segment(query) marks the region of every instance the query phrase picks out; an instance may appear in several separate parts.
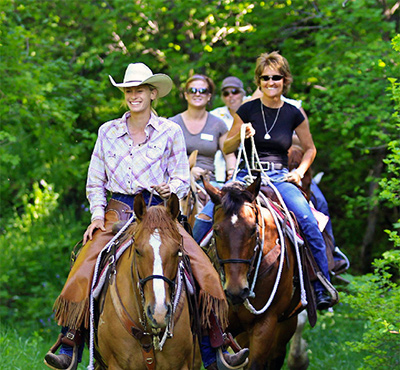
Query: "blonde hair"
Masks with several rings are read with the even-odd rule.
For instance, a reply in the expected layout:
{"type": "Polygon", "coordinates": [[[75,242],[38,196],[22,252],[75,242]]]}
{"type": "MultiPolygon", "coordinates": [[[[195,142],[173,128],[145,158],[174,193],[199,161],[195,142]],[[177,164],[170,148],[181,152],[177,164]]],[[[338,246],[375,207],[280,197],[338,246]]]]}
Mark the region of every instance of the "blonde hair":
{"type": "Polygon", "coordinates": [[[283,90],[283,94],[285,94],[289,91],[293,78],[291,74],[289,64],[286,58],[280,55],[277,51],[274,51],[270,53],[264,53],[259,56],[256,63],[255,74],[255,82],[258,87],[260,87],[260,78],[265,68],[268,67],[278,70],[280,74],[284,75],[283,90]]]}

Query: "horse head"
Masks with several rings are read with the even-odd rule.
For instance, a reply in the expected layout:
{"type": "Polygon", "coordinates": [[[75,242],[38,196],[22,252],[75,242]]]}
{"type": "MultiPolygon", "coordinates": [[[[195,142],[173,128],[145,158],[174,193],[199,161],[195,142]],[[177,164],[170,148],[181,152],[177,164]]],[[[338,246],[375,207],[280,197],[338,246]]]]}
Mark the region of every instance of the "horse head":
{"type": "Polygon", "coordinates": [[[231,183],[220,189],[215,188],[209,183],[203,180],[204,186],[207,192],[215,205],[214,216],[214,236],[216,252],[216,258],[220,268],[225,292],[228,299],[234,305],[243,303],[248,297],[250,292],[249,281],[249,277],[253,271],[255,260],[259,253],[262,253],[260,245],[260,229],[261,217],[259,209],[255,202],[260,189],[261,181],[260,175],[258,175],[255,181],[247,187],[238,183],[231,183]]]}
{"type": "Polygon", "coordinates": [[[134,233],[134,266],[142,299],[143,309],[148,323],[154,332],[158,332],[167,326],[172,314],[172,297],[174,293],[175,281],[177,275],[182,254],[181,249],[181,237],[175,221],[179,212],[179,201],[176,195],[172,194],[166,206],[154,206],[147,209],[142,194],[135,196],[134,209],[137,219],[137,223],[134,233]]]}

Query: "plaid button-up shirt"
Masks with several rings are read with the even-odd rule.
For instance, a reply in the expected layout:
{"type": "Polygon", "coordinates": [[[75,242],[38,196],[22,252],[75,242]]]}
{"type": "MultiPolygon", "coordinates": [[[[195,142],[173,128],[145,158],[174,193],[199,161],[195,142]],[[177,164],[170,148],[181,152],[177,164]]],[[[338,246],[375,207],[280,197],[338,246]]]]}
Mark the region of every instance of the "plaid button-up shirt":
{"type": "Polygon", "coordinates": [[[145,142],[135,146],[128,132],[127,120],[130,115],[129,111],[120,118],[105,123],[99,128],[98,136],[89,166],[86,190],[92,216],[92,220],[104,218],[104,211],[107,204],[107,191],[125,194],[134,194],[144,190],[152,191],[151,186],[160,184],[164,182],[169,183],[170,189],[180,198],[186,195],[189,189],[190,181],[190,173],[184,138],[181,128],[175,123],[165,118],[159,117],[152,113],[149,122],[145,128],[146,138],[145,142]]]}

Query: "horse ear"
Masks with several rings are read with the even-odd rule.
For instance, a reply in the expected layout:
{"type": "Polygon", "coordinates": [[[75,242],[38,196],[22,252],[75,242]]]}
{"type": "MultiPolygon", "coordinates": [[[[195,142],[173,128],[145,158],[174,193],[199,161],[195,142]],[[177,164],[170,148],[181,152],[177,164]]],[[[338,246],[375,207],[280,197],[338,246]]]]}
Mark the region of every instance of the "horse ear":
{"type": "Polygon", "coordinates": [[[176,194],[174,193],[172,193],[167,203],[167,209],[171,214],[171,215],[174,220],[178,217],[180,210],[179,204],[179,200],[176,194]]]}
{"type": "Polygon", "coordinates": [[[194,150],[190,155],[188,161],[189,159],[189,166],[191,170],[196,164],[198,152],[198,150],[194,150]]]}
{"type": "Polygon", "coordinates": [[[253,202],[256,197],[257,197],[260,190],[261,184],[261,173],[258,173],[256,178],[253,183],[249,185],[246,189],[248,191],[253,195],[253,202]]]}
{"type": "Polygon", "coordinates": [[[203,183],[204,188],[210,197],[212,201],[215,205],[217,205],[221,203],[221,191],[217,188],[212,185],[207,181],[205,179],[202,175],[200,177],[203,183]]]}
{"type": "Polygon", "coordinates": [[[142,194],[140,193],[135,196],[133,206],[136,217],[139,221],[141,221],[145,215],[147,211],[146,205],[142,194]]]}

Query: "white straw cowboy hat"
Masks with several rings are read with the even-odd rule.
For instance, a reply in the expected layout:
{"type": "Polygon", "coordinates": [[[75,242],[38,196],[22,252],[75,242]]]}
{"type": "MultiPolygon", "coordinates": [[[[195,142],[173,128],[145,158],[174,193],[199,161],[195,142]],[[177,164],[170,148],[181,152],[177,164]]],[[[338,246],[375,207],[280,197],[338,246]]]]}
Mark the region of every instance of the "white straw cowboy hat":
{"type": "Polygon", "coordinates": [[[113,85],[117,87],[122,91],[125,89],[122,88],[137,86],[147,84],[154,86],[158,92],[158,97],[163,97],[167,95],[172,89],[173,83],[170,77],[164,74],[154,74],[149,67],[142,63],[130,63],[126,69],[124,79],[122,83],[116,83],[113,78],[109,75],[110,80],[113,85]]]}

